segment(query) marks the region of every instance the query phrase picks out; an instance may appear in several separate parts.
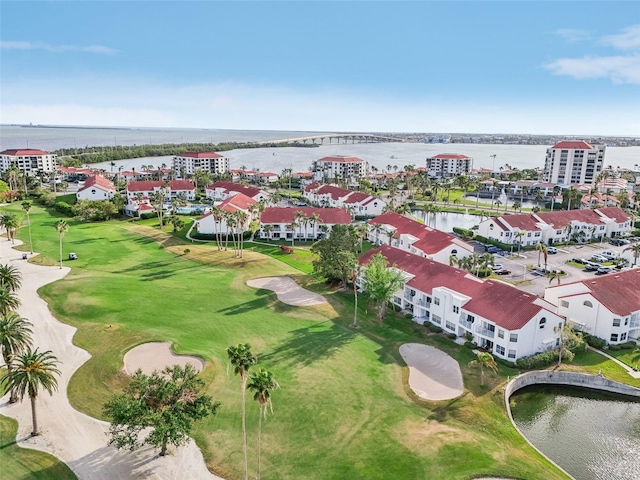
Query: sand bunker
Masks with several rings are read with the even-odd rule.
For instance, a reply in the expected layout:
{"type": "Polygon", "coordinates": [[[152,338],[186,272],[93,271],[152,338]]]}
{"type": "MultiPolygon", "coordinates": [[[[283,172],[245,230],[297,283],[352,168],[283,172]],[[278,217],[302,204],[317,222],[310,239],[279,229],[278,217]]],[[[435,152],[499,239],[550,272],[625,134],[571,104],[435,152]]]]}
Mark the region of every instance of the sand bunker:
{"type": "Polygon", "coordinates": [[[258,278],[247,281],[247,285],[251,287],[270,290],[275,292],[280,301],[289,305],[296,306],[308,306],[319,305],[327,301],[320,295],[300,287],[291,277],[282,276],[280,277],[268,277],[258,278]]]}
{"type": "Polygon", "coordinates": [[[191,364],[199,373],[204,367],[204,362],[199,358],[186,355],[177,355],[171,351],[171,344],[168,342],[153,342],[140,345],[127,352],[124,357],[124,369],[129,375],[133,375],[139,367],[144,374],[151,374],[155,370],[161,371],[167,366],[171,366],[177,364],[183,367],[187,364],[191,364]]]}
{"type": "Polygon", "coordinates": [[[399,351],[409,368],[409,387],[421,398],[429,400],[445,400],[455,398],[463,393],[463,381],[461,372],[458,362],[442,351],[430,346],[415,343],[401,344],[399,351]]]}

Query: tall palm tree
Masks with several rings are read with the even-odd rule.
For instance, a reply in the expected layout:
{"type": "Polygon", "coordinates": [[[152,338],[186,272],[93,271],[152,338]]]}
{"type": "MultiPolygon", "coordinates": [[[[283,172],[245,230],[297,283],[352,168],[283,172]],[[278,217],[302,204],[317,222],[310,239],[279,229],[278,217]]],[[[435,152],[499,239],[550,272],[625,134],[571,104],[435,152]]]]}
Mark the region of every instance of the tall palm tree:
{"type": "Polygon", "coordinates": [[[477,354],[477,359],[470,362],[469,363],[470,366],[479,366],[481,374],[481,386],[484,385],[484,367],[489,368],[495,372],[497,372],[497,365],[494,358],[491,353],[485,352],[481,352],[477,354]]]}
{"type": "Polygon", "coordinates": [[[5,213],[2,218],[3,227],[4,227],[7,233],[7,238],[14,243],[15,236],[15,232],[20,226],[20,222],[15,214],[5,213]]]}
{"type": "Polygon", "coordinates": [[[638,258],[640,257],[640,243],[635,243],[635,244],[629,247],[624,249],[623,252],[630,251],[632,252],[634,259],[633,267],[634,266],[636,266],[638,258]]]}
{"type": "Polygon", "coordinates": [[[31,230],[30,216],[29,213],[32,205],[31,201],[25,201],[21,204],[24,211],[25,211],[27,215],[28,229],[29,233],[30,253],[33,254],[33,248],[31,230]]]}
{"type": "Polygon", "coordinates": [[[28,348],[26,351],[14,357],[15,362],[12,369],[11,374],[5,374],[0,381],[7,382],[8,388],[15,389],[17,395],[22,402],[26,393],[30,397],[31,403],[33,430],[31,435],[36,436],[39,434],[36,411],[36,400],[39,390],[44,388],[51,396],[54,390],[57,390],[57,380],[55,376],[61,374],[60,370],[57,368],[58,360],[50,351],[42,352],[28,348]]]}
{"type": "Polygon", "coordinates": [[[0,315],[5,315],[10,312],[14,311],[21,305],[21,301],[20,301],[15,293],[6,287],[0,287],[0,315]]]}
{"type": "Polygon", "coordinates": [[[544,255],[545,265],[545,270],[546,268],[548,256],[548,250],[547,246],[543,243],[540,242],[535,245],[535,250],[538,251],[538,266],[542,265],[540,261],[541,255],[544,255]]]}
{"type": "Polygon", "coordinates": [[[0,265],[0,287],[4,287],[13,292],[17,291],[21,286],[21,274],[18,268],[12,265],[5,264],[7,265],[0,265]]]}
{"type": "Polygon", "coordinates": [[[248,372],[252,365],[257,364],[257,357],[251,352],[251,348],[249,344],[238,344],[227,349],[227,354],[231,364],[234,369],[234,374],[240,376],[242,388],[242,422],[243,444],[245,480],[248,480],[248,464],[247,453],[246,430],[246,408],[245,401],[248,372]]]}
{"type": "Polygon", "coordinates": [[[547,273],[547,278],[549,278],[549,284],[550,284],[555,280],[556,280],[558,285],[560,285],[561,281],[561,277],[563,276],[562,272],[559,270],[552,270],[554,271],[547,273]]]}
{"type": "MultiPolygon", "coordinates": [[[[20,317],[17,313],[9,312],[0,317],[0,348],[5,365],[9,376],[11,375],[13,357],[30,347],[32,341],[31,337],[32,331],[29,326],[30,324],[27,319],[20,317]]],[[[12,388],[9,403],[15,403],[17,399],[16,391],[12,388]]]]}
{"type": "Polygon", "coordinates": [[[258,453],[257,464],[257,480],[260,480],[261,466],[261,437],[262,417],[266,418],[267,410],[268,406],[273,414],[271,398],[271,392],[279,387],[278,383],[274,378],[272,373],[264,369],[259,369],[258,371],[251,374],[247,388],[255,393],[253,399],[259,403],[259,416],[257,449],[258,453]]]}
{"type": "Polygon", "coordinates": [[[64,234],[68,231],[69,227],[68,223],[64,220],[63,221],[62,219],[57,222],[55,226],[57,231],[59,235],[59,250],[60,268],[62,268],[62,240],[64,236],[64,234]]]}

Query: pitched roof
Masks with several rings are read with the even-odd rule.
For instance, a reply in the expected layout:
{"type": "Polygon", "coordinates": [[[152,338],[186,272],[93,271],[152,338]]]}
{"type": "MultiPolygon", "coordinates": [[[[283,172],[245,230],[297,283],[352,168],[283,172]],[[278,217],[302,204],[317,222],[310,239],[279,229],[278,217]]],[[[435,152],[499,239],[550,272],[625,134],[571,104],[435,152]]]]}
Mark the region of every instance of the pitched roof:
{"type": "Polygon", "coordinates": [[[349,195],[353,191],[332,185],[325,184],[321,186],[315,193],[318,195],[325,195],[329,194],[333,200],[337,200],[342,197],[349,195]]]}
{"type": "Polygon", "coordinates": [[[596,212],[606,217],[614,219],[618,223],[622,223],[626,222],[630,220],[629,216],[619,207],[605,207],[596,209],[596,212]]]}
{"type": "Polygon", "coordinates": [[[371,225],[379,224],[382,225],[389,225],[395,228],[395,236],[402,234],[411,235],[418,240],[411,245],[427,254],[435,254],[452,245],[466,247],[472,252],[473,248],[453,235],[431,228],[407,217],[394,212],[387,212],[367,222],[371,225]]]}
{"type": "Polygon", "coordinates": [[[291,207],[282,208],[274,207],[268,207],[262,213],[260,219],[261,223],[268,224],[276,224],[274,223],[287,224],[295,220],[296,213],[301,212],[305,217],[310,218],[315,214],[318,214],[322,223],[327,224],[351,224],[351,217],[349,213],[346,209],[334,208],[324,208],[302,207],[303,208],[291,207]]]}
{"type": "Polygon", "coordinates": [[[244,211],[248,211],[249,207],[257,203],[254,199],[247,196],[241,193],[239,193],[222,201],[217,207],[226,211],[233,212],[240,210],[244,211]]]}
{"type": "Polygon", "coordinates": [[[0,152],[1,155],[18,156],[31,156],[50,155],[50,153],[48,152],[37,149],[8,149],[0,152]]]}
{"type": "Polygon", "coordinates": [[[558,149],[574,149],[587,150],[594,149],[594,147],[584,141],[561,141],[557,143],[551,148],[558,149]]]}
{"type": "Polygon", "coordinates": [[[314,175],[313,174],[312,172],[297,172],[292,174],[292,177],[297,178],[310,178],[314,175]]]}
{"type": "Polygon", "coordinates": [[[493,219],[497,222],[499,221],[504,224],[512,228],[527,231],[539,231],[540,229],[538,225],[539,221],[533,215],[527,214],[509,214],[493,219]]]}
{"type": "Polygon", "coordinates": [[[80,192],[92,187],[97,186],[95,187],[100,187],[107,190],[115,191],[114,183],[102,176],[98,175],[95,175],[88,178],[85,182],[84,187],[78,190],[80,192]]]}
{"type": "Polygon", "coordinates": [[[603,223],[601,218],[594,210],[588,209],[581,210],[567,210],[548,212],[534,214],[546,223],[553,226],[555,228],[559,228],[567,226],[573,221],[591,224],[598,225],[603,223]]]}
{"type": "MultiPolygon", "coordinates": [[[[628,315],[633,312],[640,311],[640,269],[636,268],[631,270],[613,273],[580,281],[568,283],[558,286],[548,288],[562,288],[568,285],[582,283],[591,295],[613,313],[619,315],[628,315]]],[[[572,290],[571,295],[565,295],[558,297],[561,298],[579,293],[572,290]]]]}
{"type": "Polygon", "coordinates": [[[224,158],[223,156],[214,152],[186,152],[178,155],[176,156],[180,157],[201,158],[224,158]]]}
{"type": "Polygon", "coordinates": [[[343,203],[348,204],[360,203],[368,199],[370,199],[371,195],[361,192],[352,192],[343,203]]]}
{"type": "Polygon", "coordinates": [[[366,265],[376,253],[380,253],[387,258],[389,264],[414,276],[406,285],[420,291],[431,294],[433,288],[444,287],[472,298],[463,305],[464,309],[491,321],[508,330],[516,330],[521,328],[529,322],[540,310],[545,309],[552,313],[554,308],[551,304],[542,300],[535,295],[529,294],[503,282],[494,280],[482,280],[465,271],[399,250],[389,246],[384,245],[374,250],[370,250],[359,258],[360,265],[366,265]]]}
{"type": "Polygon", "coordinates": [[[228,192],[236,192],[241,193],[247,196],[252,198],[264,192],[259,188],[243,185],[228,181],[224,181],[220,180],[206,187],[206,190],[211,190],[220,189],[225,190],[228,192]]]}
{"type": "Polygon", "coordinates": [[[442,154],[438,154],[429,158],[436,159],[460,159],[460,160],[464,159],[468,159],[471,158],[465,155],[461,154],[444,153],[442,154]]]}
{"type": "Polygon", "coordinates": [[[329,156],[321,158],[317,161],[320,162],[327,162],[348,163],[359,163],[363,162],[363,160],[359,158],[352,156],[329,156]]]}

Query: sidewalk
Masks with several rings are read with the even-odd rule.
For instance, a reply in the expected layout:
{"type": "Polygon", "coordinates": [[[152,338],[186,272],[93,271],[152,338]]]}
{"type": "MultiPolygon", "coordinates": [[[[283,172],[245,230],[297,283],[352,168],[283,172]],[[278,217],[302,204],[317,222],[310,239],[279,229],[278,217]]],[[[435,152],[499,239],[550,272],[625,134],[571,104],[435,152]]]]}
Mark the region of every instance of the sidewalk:
{"type": "Polygon", "coordinates": [[[591,350],[613,361],[625,369],[629,375],[631,375],[633,378],[640,379],[640,371],[635,371],[630,367],[614,357],[598,349],[588,346],[587,345],[587,349],[591,350]]]}

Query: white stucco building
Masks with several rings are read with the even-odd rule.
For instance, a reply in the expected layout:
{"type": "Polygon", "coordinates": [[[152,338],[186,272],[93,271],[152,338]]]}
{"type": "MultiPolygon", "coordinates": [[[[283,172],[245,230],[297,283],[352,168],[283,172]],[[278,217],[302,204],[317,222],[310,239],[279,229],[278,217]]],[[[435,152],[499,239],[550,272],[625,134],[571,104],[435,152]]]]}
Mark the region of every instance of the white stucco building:
{"type": "Polygon", "coordinates": [[[573,184],[593,184],[596,178],[603,168],[606,147],[603,145],[597,146],[593,146],[584,141],[562,141],[547,150],[545,159],[544,176],[544,180],[556,184],[568,185],[573,184]]]}
{"type": "Polygon", "coordinates": [[[304,188],[304,198],[313,204],[321,207],[342,208],[347,208],[352,215],[367,217],[371,217],[379,215],[386,209],[387,203],[375,196],[361,192],[353,191],[333,185],[323,184],[313,182],[304,188]]]}
{"type": "Polygon", "coordinates": [[[21,171],[28,176],[35,176],[40,171],[47,173],[54,173],[56,169],[56,160],[57,156],[48,152],[36,149],[11,149],[0,152],[0,174],[14,167],[21,171]]]}
{"type": "Polygon", "coordinates": [[[264,210],[260,217],[261,230],[259,235],[261,239],[281,240],[315,240],[323,238],[329,235],[336,224],[347,225],[351,223],[351,217],[348,210],[337,208],[288,207],[284,208],[270,207],[264,210]]]}
{"type": "Polygon", "coordinates": [[[245,232],[248,228],[252,219],[252,206],[258,203],[253,199],[241,193],[236,194],[236,195],[229,197],[216,205],[214,211],[203,216],[196,220],[197,233],[212,235],[218,233],[226,234],[229,229],[226,214],[236,214],[242,211],[242,221],[238,222],[241,217],[236,215],[234,227],[236,232],[245,232]]]}
{"type": "Polygon", "coordinates": [[[320,159],[313,162],[312,169],[315,181],[331,182],[336,181],[343,181],[349,183],[358,183],[359,179],[367,177],[369,171],[369,167],[367,162],[357,157],[349,156],[329,156],[320,159]]]}
{"type": "Polygon", "coordinates": [[[206,198],[215,201],[220,201],[241,193],[256,201],[265,200],[265,201],[269,199],[269,194],[263,190],[258,188],[228,181],[217,181],[205,188],[206,198]]]}
{"type": "MultiPolygon", "coordinates": [[[[429,322],[442,328],[445,332],[455,334],[459,337],[471,336],[473,342],[499,358],[511,361],[555,348],[559,345],[559,338],[554,328],[562,325],[564,320],[556,313],[553,305],[537,296],[520,290],[499,280],[489,279],[480,279],[469,273],[389,246],[383,245],[364,254],[360,259],[360,265],[365,266],[377,252],[386,257],[389,265],[404,273],[406,280],[402,288],[395,293],[392,300],[393,304],[413,315],[413,320],[421,324],[429,322]]],[[[359,287],[365,286],[362,275],[358,280],[359,287]]]]}
{"type": "Polygon", "coordinates": [[[544,298],[557,307],[557,312],[565,317],[573,327],[603,339],[612,344],[617,344],[640,338],[640,268],[616,272],[584,280],[546,288],[544,298]]]}
{"type": "Polygon", "coordinates": [[[453,177],[459,175],[467,175],[471,173],[473,166],[473,159],[465,155],[461,154],[443,153],[430,157],[426,159],[426,170],[429,176],[433,178],[438,178],[453,177]]]}
{"type": "Polygon", "coordinates": [[[204,171],[213,175],[218,174],[223,174],[229,170],[229,159],[215,152],[185,152],[172,158],[172,169],[176,177],[183,178],[182,176],[189,177],[197,171],[204,171]]]}
{"type": "Polygon", "coordinates": [[[170,202],[171,198],[179,197],[187,201],[195,200],[195,186],[191,181],[183,180],[173,180],[168,182],[158,181],[132,181],[128,183],[126,189],[128,201],[137,197],[146,197],[151,198],[152,194],[162,190],[165,192],[167,202],[170,202]]]}
{"type": "Polygon", "coordinates": [[[88,200],[92,201],[105,200],[110,200],[114,197],[116,190],[113,182],[99,175],[95,175],[88,178],[85,182],[83,187],[77,191],[76,196],[77,200],[88,200]]]}

